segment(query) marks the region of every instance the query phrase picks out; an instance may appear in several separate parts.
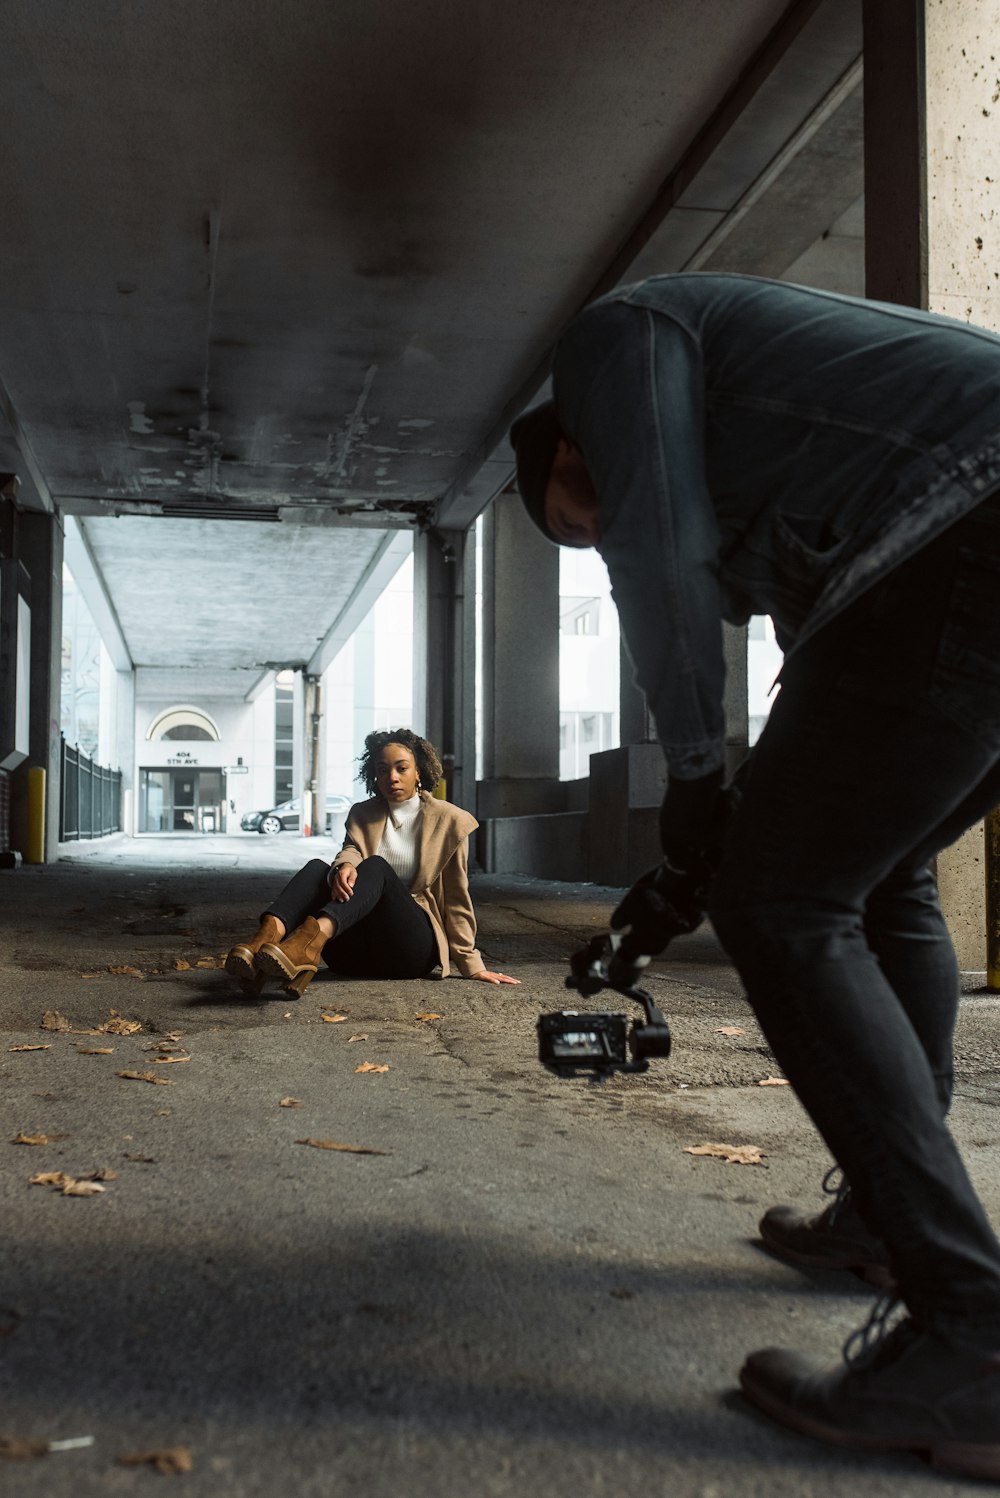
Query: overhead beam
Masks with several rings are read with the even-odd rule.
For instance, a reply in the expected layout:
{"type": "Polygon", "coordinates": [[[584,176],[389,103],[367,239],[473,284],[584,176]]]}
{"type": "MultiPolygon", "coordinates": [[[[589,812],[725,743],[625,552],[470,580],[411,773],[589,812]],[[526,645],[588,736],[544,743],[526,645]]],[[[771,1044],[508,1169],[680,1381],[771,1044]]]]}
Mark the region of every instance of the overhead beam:
{"type": "Polygon", "coordinates": [[[412,551],[412,537],[410,532],[395,531],[387,534],[376,550],[347,600],[305,667],[306,675],[320,675],[333,661],[364,619],[372,606],[412,551]]]}
{"type": "Polygon", "coordinates": [[[132,671],[134,664],[120,622],[98,562],[83,527],[74,516],[66,516],[64,527],[64,549],[63,558],[92,616],[111,659],[117,670],[132,671]]]}
{"type": "Polygon", "coordinates": [[[21,426],[14,404],[4,383],[0,378],[0,412],[5,420],[33,484],[43,510],[51,514],[55,512],[56,507],[41,468],[29,439],[21,426]]]}
{"type": "Polygon", "coordinates": [[[255,702],[273,682],[278,672],[272,669],[266,669],[259,676],[244,695],[244,701],[251,703],[255,702]]]}

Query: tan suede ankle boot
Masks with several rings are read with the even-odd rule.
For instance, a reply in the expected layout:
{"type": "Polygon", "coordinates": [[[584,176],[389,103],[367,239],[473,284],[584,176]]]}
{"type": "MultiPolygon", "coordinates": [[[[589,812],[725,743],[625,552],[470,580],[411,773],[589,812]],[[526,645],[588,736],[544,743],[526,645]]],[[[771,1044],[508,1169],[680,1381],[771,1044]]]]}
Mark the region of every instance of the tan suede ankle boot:
{"type": "Polygon", "coordinates": [[[309,917],[280,943],[264,943],[255,957],[255,965],[258,971],[283,981],[286,992],[300,998],[317,970],[323,948],[329,939],[315,918],[309,917]]]}
{"type": "Polygon", "coordinates": [[[250,986],[257,993],[263,985],[264,975],[255,968],[255,956],[263,944],[279,942],[282,938],[283,927],[276,917],[266,914],[254,936],[247,942],[234,945],[226,956],[225,971],[246,986],[250,986]]]}

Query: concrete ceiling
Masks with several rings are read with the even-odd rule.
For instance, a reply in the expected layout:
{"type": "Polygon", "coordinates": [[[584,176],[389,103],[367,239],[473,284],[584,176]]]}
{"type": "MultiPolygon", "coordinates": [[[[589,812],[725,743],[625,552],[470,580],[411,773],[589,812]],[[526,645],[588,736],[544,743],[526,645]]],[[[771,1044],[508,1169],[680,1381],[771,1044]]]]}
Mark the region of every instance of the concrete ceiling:
{"type": "Polygon", "coordinates": [[[123,657],[145,669],[197,668],[202,679],[332,652],[401,556],[390,535],[418,523],[466,526],[511,476],[505,426],[542,383],[555,332],[592,294],[633,276],[690,265],[780,274],[828,231],[861,193],[858,0],[548,0],[211,0],[7,0],[0,14],[0,418],[0,466],[20,473],[24,501],[79,517],[76,552],[123,657]]]}

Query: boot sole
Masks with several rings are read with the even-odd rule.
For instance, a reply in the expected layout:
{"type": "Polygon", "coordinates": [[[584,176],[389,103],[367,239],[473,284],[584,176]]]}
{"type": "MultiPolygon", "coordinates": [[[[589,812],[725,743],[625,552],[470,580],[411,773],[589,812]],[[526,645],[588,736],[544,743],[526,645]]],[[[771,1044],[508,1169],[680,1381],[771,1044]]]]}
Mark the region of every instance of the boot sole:
{"type": "Polygon", "coordinates": [[[243,946],[237,946],[230,950],[225,961],[225,971],[239,982],[250,997],[260,993],[265,981],[265,974],[257,970],[254,964],[254,954],[250,948],[243,946]]]}
{"type": "Polygon", "coordinates": [[[285,990],[290,996],[301,997],[317,970],[316,966],[297,967],[290,962],[280,948],[268,943],[260,949],[255,958],[255,969],[265,978],[273,978],[281,982],[285,990]]]}
{"type": "Polygon", "coordinates": [[[1000,1445],[957,1441],[929,1442],[926,1438],[882,1437],[847,1430],[790,1407],[768,1389],[755,1385],[752,1378],[741,1372],[740,1385],[745,1398],[764,1413],[786,1427],[809,1437],[850,1449],[907,1452],[920,1456],[939,1472],[987,1480],[1000,1481],[1000,1445]]]}
{"type": "Polygon", "coordinates": [[[839,1256],[832,1254],[823,1255],[802,1253],[788,1247],[784,1242],[769,1237],[765,1231],[760,1230],[760,1238],[767,1249],[778,1258],[794,1265],[813,1269],[849,1271],[873,1288],[885,1293],[896,1290],[897,1285],[894,1275],[888,1265],[872,1260],[844,1254],[839,1256]]]}

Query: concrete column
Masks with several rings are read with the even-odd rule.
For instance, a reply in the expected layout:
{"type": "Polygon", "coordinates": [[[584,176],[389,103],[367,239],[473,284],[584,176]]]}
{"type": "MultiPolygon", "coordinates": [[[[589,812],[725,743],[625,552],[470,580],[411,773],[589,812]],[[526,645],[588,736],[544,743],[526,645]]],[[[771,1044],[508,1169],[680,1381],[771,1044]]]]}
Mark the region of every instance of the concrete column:
{"type": "Polygon", "coordinates": [[[58,858],[60,782],[60,692],[61,686],[63,533],[60,518],[49,513],[21,510],[17,518],[17,556],[31,578],[31,630],[28,759],[14,771],[11,784],[12,844],[16,847],[24,847],[27,775],[28,766],[40,766],[46,770],[45,862],[58,858]]]}
{"type": "Polygon", "coordinates": [[[482,662],[484,779],[479,788],[480,817],[523,815],[558,810],[559,742],[559,552],[533,526],[518,495],[500,494],[484,517],[483,584],[483,658],[482,662]]]}
{"type": "Polygon", "coordinates": [[[414,538],[414,589],[413,718],[415,728],[437,748],[444,764],[446,799],[473,811],[475,807],[475,555],[471,532],[435,529],[414,538]]]}
{"type": "MultiPolygon", "coordinates": [[[[865,89],[866,287],[868,296],[924,307],[1000,331],[1000,170],[997,166],[996,137],[1000,111],[1000,0],[864,0],[865,89]]],[[[963,969],[977,971],[986,969],[983,830],[980,824],[938,859],[941,897],[963,969]]]]}
{"type": "Polygon", "coordinates": [[[120,768],[122,776],[122,832],[133,837],[136,831],[136,729],[135,668],[128,670],[118,670],[115,674],[117,683],[115,731],[115,748],[109,763],[120,768]]]}

